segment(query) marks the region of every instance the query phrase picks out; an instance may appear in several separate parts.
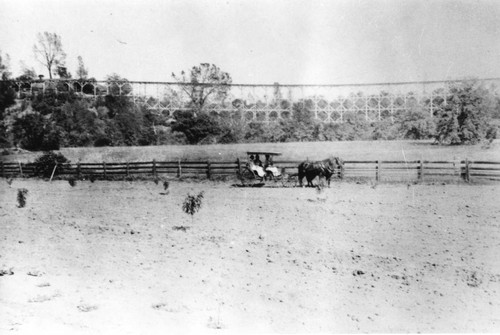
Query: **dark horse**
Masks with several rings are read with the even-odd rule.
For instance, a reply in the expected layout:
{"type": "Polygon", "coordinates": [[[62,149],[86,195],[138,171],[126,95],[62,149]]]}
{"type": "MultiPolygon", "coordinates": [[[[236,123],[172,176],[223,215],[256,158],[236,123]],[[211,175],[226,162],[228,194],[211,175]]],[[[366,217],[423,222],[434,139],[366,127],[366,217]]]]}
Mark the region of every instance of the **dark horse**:
{"type": "Polygon", "coordinates": [[[328,187],[330,187],[330,179],[337,169],[343,167],[343,161],[338,157],[331,157],[331,158],[321,161],[312,162],[306,161],[299,164],[298,169],[298,175],[300,186],[302,186],[302,181],[305,176],[309,186],[313,187],[314,186],[312,182],[314,178],[324,176],[328,183],[328,187]]]}

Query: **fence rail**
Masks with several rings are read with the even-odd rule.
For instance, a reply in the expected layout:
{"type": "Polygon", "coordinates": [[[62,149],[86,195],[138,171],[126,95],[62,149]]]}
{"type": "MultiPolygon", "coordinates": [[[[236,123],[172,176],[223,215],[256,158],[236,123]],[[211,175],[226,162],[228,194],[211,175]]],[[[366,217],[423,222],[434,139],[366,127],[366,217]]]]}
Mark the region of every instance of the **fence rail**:
{"type": "MultiPolygon", "coordinates": [[[[472,161],[467,159],[460,161],[385,161],[381,160],[369,161],[345,161],[343,167],[336,176],[340,179],[369,179],[377,181],[401,181],[408,182],[440,179],[464,180],[469,182],[473,180],[483,179],[500,180],[500,162],[488,161],[472,161]]],[[[210,179],[223,176],[237,176],[239,171],[245,168],[244,162],[239,160],[228,162],[212,161],[164,161],[130,162],[121,163],[113,162],[68,164],[62,168],[61,174],[80,178],[93,177],[97,178],[128,177],[140,175],[154,177],[202,177],[210,179]]],[[[0,162],[0,177],[8,178],[13,177],[34,177],[37,173],[35,163],[0,162]]],[[[285,175],[297,175],[297,166],[301,163],[298,161],[276,161],[275,165],[281,168],[285,175]]]]}

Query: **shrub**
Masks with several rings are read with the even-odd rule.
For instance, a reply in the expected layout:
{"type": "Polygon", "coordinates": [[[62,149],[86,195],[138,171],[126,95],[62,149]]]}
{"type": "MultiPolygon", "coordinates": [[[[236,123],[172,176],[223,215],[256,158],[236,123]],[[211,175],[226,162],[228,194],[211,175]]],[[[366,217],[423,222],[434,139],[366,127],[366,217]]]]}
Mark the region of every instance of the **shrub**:
{"type": "Polygon", "coordinates": [[[18,207],[21,208],[25,207],[28,190],[24,188],[20,188],[22,189],[18,189],[17,197],[18,207]]]}
{"type": "Polygon", "coordinates": [[[392,122],[388,120],[384,120],[384,121],[375,122],[371,127],[373,128],[371,140],[394,140],[398,138],[398,131],[397,126],[392,123],[392,122]]]}
{"type": "Polygon", "coordinates": [[[76,179],[72,177],[68,179],[68,182],[72,188],[73,187],[76,186],[76,179]]]}
{"type": "Polygon", "coordinates": [[[53,175],[58,175],[64,173],[64,170],[68,168],[69,160],[60,153],[56,153],[49,151],[50,152],[45,152],[42,156],[38,157],[35,162],[35,176],[41,176],[47,178],[51,176],[55,166],[58,165],[53,175]]]}
{"type": "Polygon", "coordinates": [[[245,133],[244,138],[247,142],[264,142],[264,140],[262,140],[264,136],[265,130],[265,126],[263,123],[259,123],[254,121],[252,121],[247,125],[246,129],[247,129],[245,133]]]}
{"type": "Polygon", "coordinates": [[[244,121],[240,120],[234,120],[227,118],[221,118],[220,121],[221,128],[220,131],[220,135],[218,138],[218,143],[226,144],[229,143],[240,143],[244,140],[245,130],[246,126],[244,121]]]}
{"type": "Polygon", "coordinates": [[[198,212],[201,207],[203,198],[204,197],[204,193],[203,191],[198,194],[199,195],[193,196],[195,195],[188,194],[182,206],[183,211],[187,214],[191,215],[192,221],[194,220],[194,214],[198,212]]]}
{"type": "Polygon", "coordinates": [[[112,143],[111,139],[105,137],[101,137],[96,140],[95,139],[94,146],[97,147],[102,147],[111,146],[112,144],[112,143]]]}
{"type": "Polygon", "coordinates": [[[410,108],[409,110],[402,113],[398,117],[397,123],[399,124],[399,129],[402,134],[404,138],[417,140],[424,139],[434,136],[435,128],[435,123],[433,119],[429,113],[425,111],[420,107],[416,107],[414,108],[410,108]]]}

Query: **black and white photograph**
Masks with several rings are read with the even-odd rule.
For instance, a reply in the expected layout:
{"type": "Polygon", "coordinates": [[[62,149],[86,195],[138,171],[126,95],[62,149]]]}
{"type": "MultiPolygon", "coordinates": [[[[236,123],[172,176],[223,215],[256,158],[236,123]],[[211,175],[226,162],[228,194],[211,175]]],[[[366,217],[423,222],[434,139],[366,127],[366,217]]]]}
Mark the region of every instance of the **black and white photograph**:
{"type": "Polygon", "coordinates": [[[0,334],[30,335],[106,334],[345,334],[378,333],[500,333],[500,1],[492,0],[125,0],[0,0],[0,334]]]}

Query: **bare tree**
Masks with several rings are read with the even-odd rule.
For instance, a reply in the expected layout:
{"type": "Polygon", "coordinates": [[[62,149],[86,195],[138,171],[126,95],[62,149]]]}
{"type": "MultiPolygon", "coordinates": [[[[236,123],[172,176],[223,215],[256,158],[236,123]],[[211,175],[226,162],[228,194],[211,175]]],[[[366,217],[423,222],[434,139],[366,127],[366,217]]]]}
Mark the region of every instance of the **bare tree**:
{"type": "Polygon", "coordinates": [[[52,70],[54,66],[57,70],[58,65],[59,66],[63,67],[65,63],[66,55],[62,48],[61,37],[54,33],[45,32],[42,34],[38,32],[37,38],[38,42],[33,47],[34,54],[36,59],[43,65],[48,69],[50,79],[52,79],[52,70]]]}
{"type": "Polygon", "coordinates": [[[226,72],[221,71],[221,69],[213,64],[203,63],[199,66],[195,66],[191,69],[188,77],[184,71],[181,72],[181,76],[177,76],[172,72],[172,77],[181,84],[184,91],[190,98],[195,114],[201,112],[207,100],[211,96],[217,100],[224,100],[230,88],[232,81],[231,76],[226,72]]]}

